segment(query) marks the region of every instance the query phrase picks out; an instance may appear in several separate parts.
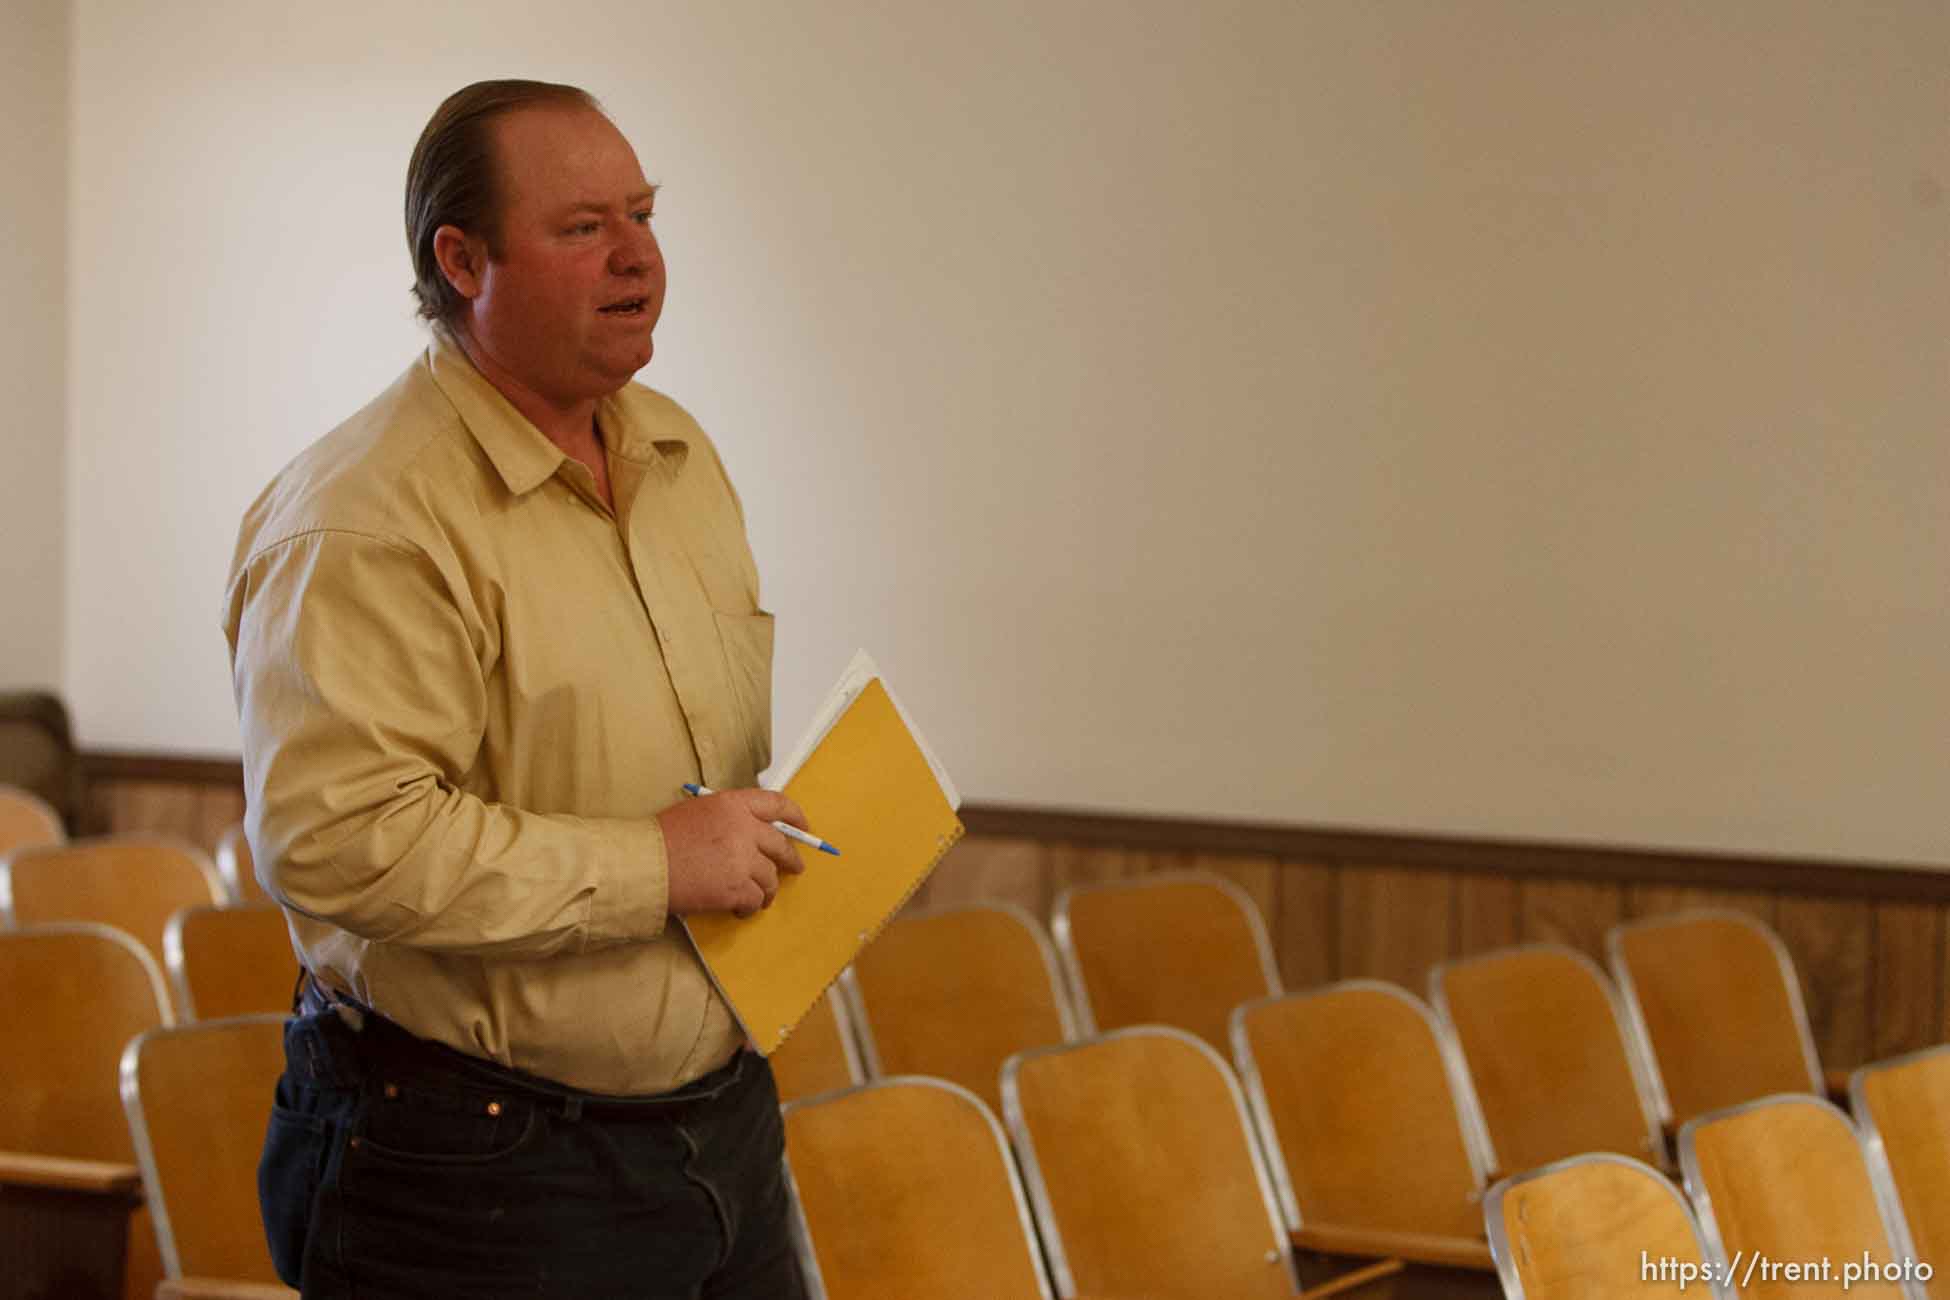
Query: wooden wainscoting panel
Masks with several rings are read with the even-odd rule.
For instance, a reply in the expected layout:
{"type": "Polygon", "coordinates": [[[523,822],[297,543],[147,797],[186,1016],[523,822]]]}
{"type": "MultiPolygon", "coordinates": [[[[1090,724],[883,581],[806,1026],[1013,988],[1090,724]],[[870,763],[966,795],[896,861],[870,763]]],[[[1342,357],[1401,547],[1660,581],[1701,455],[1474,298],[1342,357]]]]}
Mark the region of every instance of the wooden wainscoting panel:
{"type": "Polygon", "coordinates": [[[198,843],[213,853],[224,831],[244,820],[245,800],[242,789],[206,787],[199,796],[198,826],[199,830],[198,843]]]}
{"type": "Polygon", "coordinates": [[[1422,995],[1429,967],[1454,955],[1456,879],[1453,873],[1402,868],[1342,865],[1338,896],[1338,978],[1373,978],[1396,982],[1422,995]]]}
{"type": "Polygon", "coordinates": [[[1623,883],[1544,879],[1521,881],[1519,888],[1521,928],[1520,942],[1556,942],[1578,949],[1601,964],[1605,963],[1604,933],[1623,918],[1623,883]]]}
{"type": "Polygon", "coordinates": [[[1869,1061],[1873,965],[1873,915],[1870,903],[1831,898],[1782,895],[1777,905],[1775,925],[1795,964],[1818,1054],[1824,1068],[1851,1069],[1869,1061]]]}
{"type": "Polygon", "coordinates": [[[86,819],[91,833],[143,832],[176,836],[211,852],[225,829],[243,819],[244,804],[242,790],[225,786],[154,779],[96,779],[89,782],[86,819]]]}
{"type": "Polygon", "coordinates": [[[1066,888],[1119,881],[1146,874],[1148,854],[1146,850],[1088,842],[1055,841],[1045,845],[1045,857],[1048,865],[1051,902],[1066,888]]]}
{"type": "Polygon", "coordinates": [[[1773,928],[1776,918],[1776,898],[1772,893],[1760,890],[1744,891],[1634,883],[1626,886],[1625,911],[1628,920],[1702,909],[1733,910],[1748,913],[1773,928]]]}
{"type": "Polygon", "coordinates": [[[1928,904],[1882,903],[1875,905],[1873,1018],[1870,1046],[1872,1060],[1879,1060],[1937,1043],[1942,1020],[1945,908],[1928,904]]]}
{"type": "Polygon", "coordinates": [[[1045,845],[1031,839],[967,836],[949,850],[909,905],[914,908],[972,902],[1007,902],[1021,906],[1046,925],[1050,906],[1049,875],[1045,845]]]}
{"type": "Polygon", "coordinates": [[[1470,873],[1461,875],[1457,884],[1457,932],[1454,939],[1454,954],[1461,957],[1515,945],[1522,935],[1519,885],[1517,880],[1509,877],[1470,873]]]}
{"type": "Polygon", "coordinates": [[[1940,1017],[1935,1041],[1950,1043],[1950,906],[1943,910],[1943,922],[1945,933],[1943,948],[1942,974],[1939,984],[1940,1017]]]}
{"type": "Polygon", "coordinates": [[[1272,931],[1283,983],[1288,990],[1302,990],[1326,984],[1339,978],[1337,960],[1338,893],[1337,870],[1325,864],[1294,861],[1281,862],[1279,911],[1272,931]]]}
{"type": "Polygon", "coordinates": [[[1942,923],[1944,928],[1943,955],[1939,985],[1939,995],[1940,1015],[1935,1041],[1950,1043],[1950,905],[1941,910],[1942,923]]]}

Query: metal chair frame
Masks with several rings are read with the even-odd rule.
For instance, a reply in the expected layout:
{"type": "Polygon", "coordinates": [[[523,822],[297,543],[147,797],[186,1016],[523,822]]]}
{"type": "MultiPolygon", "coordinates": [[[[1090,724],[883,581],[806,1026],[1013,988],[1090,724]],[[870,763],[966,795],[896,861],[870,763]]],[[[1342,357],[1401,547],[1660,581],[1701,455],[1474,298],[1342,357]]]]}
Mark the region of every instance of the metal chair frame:
{"type": "MultiPolygon", "coordinates": [[[[1705,1125],[1781,1105],[1810,1105],[1831,1114],[1856,1139],[1887,1245],[1898,1256],[1908,1248],[1909,1234],[1893,1184],[1884,1176],[1885,1170],[1869,1157],[1863,1134],[1843,1111],[1823,1097],[1786,1092],[1754,1100],[1696,1117],[1680,1128],[1677,1144],[1683,1186],[1697,1213],[1702,1236],[1715,1263],[1731,1267],[1726,1247],[1701,1170],[1696,1147],[1697,1131],[1705,1125]]],[[[1897,1283],[1907,1300],[1928,1300],[1923,1287],[1914,1281],[1897,1283]]]]}
{"type": "Polygon", "coordinates": [[[256,1014],[211,1021],[173,1025],[145,1032],[132,1040],[121,1055],[119,1081],[120,1093],[127,1116],[147,1203],[167,1278],[180,1280],[184,1275],[175,1234],[140,1092],[140,1054],[144,1044],[161,1037],[195,1033],[217,1026],[247,1023],[284,1024],[283,1015],[256,1014]]]}
{"type": "Polygon", "coordinates": [[[1797,972],[1787,948],[1776,933],[1757,918],[1734,909],[1701,908],[1639,919],[1610,927],[1605,936],[1607,962],[1624,1006],[1628,1029],[1646,1069],[1646,1077],[1661,1124],[1670,1128],[1675,1118],[1624,948],[1624,938],[1633,931],[1654,928],[1688,920],[1725,920],[1753,930],[1769,946],[1777,962],[1809,1074],[1810,1088],[1815,1096],[1826,1096],[1821,1068],[1797,972]]]}
{"type": "MultiPolygon", "coordinates": [[[[1559,1173],[1566,1169],[1593,1163],[1615,1163],[1639,1170],[1681,1209],[1699,1247],[1703,1262],[1714,1259],[1692,1206],[1666,1176],[1640,1160],[1605,1151],[1575,1156],[1501,1179],[1489,1189],[1484,1202],[1484,1218],[1489,1243],[1506,1300],[1527,1300],[1502,1210],[1504,1197],[1515,1187],[1559,1173]]],[[[1705,1280],[1711,1295],[1717,1300],[1736,1300],[1733,1291],[1716,1275],[1705,1280]]]]}
{"type": "Polygon", "coordinates": [[[1201,1053],[1219,1073],[1230,1096],[1272,1234],[1272,1247],[1284,1263],[1290,1290],[1297,1296],[1302,1290],[1292,1249],[1265,1156],[1254,1133],[1241,1088],[1231,1069],[1211,1046],[1195,1035],[1172,1026],[1155,1025],[1128,1027],[1066,1043],[1014,1054],[1003,1064],[1001,1084],[1005,1124],[1017,1151],[1025,1186],[1041,1232],[1046,1258],[1060,1298],[1074,1300],[1078,1292],[1047,1185],[1020,1100],[1018,1076],[1023,1063],[1043,1057],[1086,1050],[1103,1043],[1134,1036],[1164,1036],[1180,1040],[1201,1053]]]}
{"type": "Polygon", "coordinates": [[[1051,932],[1070,990],[1079,1037],[1086,1038],[1102,1033],[1095,1016],[1074,938],[1069,913],[1073,898],[1088,893],[1138,889],[1173,884],[1198,883],[1218,888],[1237,905],[1246,920],[1253,939],[1259,965],[1269,994],[1279,994],[1284,987],[1263,915],[1251,897],[1237,884],[1213,872],[1192,869],[1156,872],[1119,881],[1067,887],[1059,894],[1052,908],[1051,932]]]}
{"type": "Polygon", "coordinates": [[[1919,1254],[1889,1159],[1883,1135],[1867,1100],[1866,1089],[1869,1078],[1880,1072],[1900,1068],[1932,1058],[1950,1056],[1950,1044],[1941,1044],[1859,1067],[1851,1073],[1849,1080],[1850,1111],[1854,1117],[1871,1173],[1872,1184],[1888,1190],[1889,1203],[1896,1211],[1892,1230],[1901,1237],[1895,1244],[1900,1257],[1917,1260],[1919,1254]]]}
{"type": "MultiPolygon", "coordinates": [[[[1078,1020],[1066,978],[1059,967],[1056,950],[1044,928],[1026,908],[1004,901],[979,901],[936,905],[905,913],[901,919],[920,920],[943,915],[979,910],[1000,913],[1019,922],[1035,941],[1051,990],[1065,1042],[1074,1042],[1080,1035],[1078,1020]]],[[[865,997],[853,968],[849,966],[838,981],[850,1008],[851,1021],[865,1065],[865,1078],[881,1078],[884,1073],[865,997]]]]}
{"type": "MultiPolygon", "coordinates": [[[[1630,1072],[1644,1122],[1648,1152],[1664,1152],[1665,1146],[1664,1130],[1653,1096],[1648,1066],[1632,1033],[1627,1029],[1626,1012],[1619,993],[1603,971],[1589,956],[1567,945],[1545,942],[1509,946],[1477,955],[1436,964],[1428,971],[1430,1002],[1457,1044],[1459,1057],[1467,1067],[1468,1054],[1455,1027],[1444,982],[1448,971],[1481,962],[1526,952],[1547,951],[1567,956],[1584,969],[1603,993],[1630,1072]]],[[[1486,1121],[1482,1133],[1486,1166],[1493,1170],[1501,1168],[1486,1121]]]]}
{"type": "MultiPolygon", "coordinates": [[[[1005,1132],[988,1106],[975,1093],[949,1080],[919,1075],[896,1075],[786,1103],[780,1110],[786,1116],[801,1108],[813,1107],[859,1093],[894,1087],[928,1087],[947,1092],[972,1105],[981,1116],[994,1141],[1008,1179],[1024,1242],[1037,1276],[1041,1300],[1056,1300],[1050,1289],[1044,1258],[1019,1168],[1005,1132]]],[[[793,1243],[809,1293],[809,1300],[827,1300],[826,1287],[819,1268],[800,1194],[788,1158],[785,1162],[785,1175],[793,1221],[793,1243]]]]}
{"type": "Polygon", "coordinates": [[[1477,1193],[1481,1195],[1491,1169],[1490,1148],[1484,1123],[1454,1031],[1414,994],[1390,982],[1372,979],[1350,979],[1313,989],[1252,1000],[1234,1009],[1229,1020],[1230,1037],[1238,1074],[1289,1230],[1303,1226],[1296,1195],[1278,1139],[1277,1129],[1246,1027],[1247,1017],[1254,1009],[1290,1000],[1311,999],[1349,991],[1369,990],[1389,995],[1411,1006],[1429,1029],[1441,1059],[1464,1148],[1475,1178],[1477,1193]]]}

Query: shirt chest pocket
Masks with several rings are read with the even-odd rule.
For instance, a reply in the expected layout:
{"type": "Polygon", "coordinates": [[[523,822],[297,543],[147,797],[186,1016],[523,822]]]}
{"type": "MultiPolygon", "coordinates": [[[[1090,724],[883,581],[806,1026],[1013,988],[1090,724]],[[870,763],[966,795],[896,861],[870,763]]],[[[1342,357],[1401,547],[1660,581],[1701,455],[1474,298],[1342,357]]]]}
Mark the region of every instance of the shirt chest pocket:
{"type": "Polygon", "coordinates": [[[713,610],[728,689],[732,754],[728,773],[718,780],[730,786],[750,786],[771,760],[772,668],[774,640],[774,617],[762,611],[735,613],[713,610]]]}

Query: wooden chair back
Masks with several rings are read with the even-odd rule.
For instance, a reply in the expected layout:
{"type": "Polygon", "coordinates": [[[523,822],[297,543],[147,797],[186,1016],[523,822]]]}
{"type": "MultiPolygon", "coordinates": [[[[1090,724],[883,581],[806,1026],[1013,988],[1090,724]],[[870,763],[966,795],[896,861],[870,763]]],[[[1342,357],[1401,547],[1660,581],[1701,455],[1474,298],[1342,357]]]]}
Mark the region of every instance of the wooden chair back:
{"type": "Polygon", "coordinates": [[[1313,1222],[1412,1233],[1476,1237],[1482,1224],[1479,1200],[1485,1175],[1479,1152],[1479,1121],[1446,1032],[1421,1000],[1392,984],[1361,980],[1244,1004],[1232,1018],[1233,1055],[1249,1104],[1275,1158],[1270,1161],[1290,1226],[1313,1222]]]}
{"type": "MultiPolygon", "coordinates": [[[[148,952],[131,936],[98,923],[57,923],[0,931],[0,1152],[133,1166],[133,1146],[119,1103],[117,1079],[121,1050],[133,1036],[170,1022],[171,1013],[160,970],[148,952]]],[[[147,1211],[137,1209],[127,1220],[122,1273],[130,1300],[149,1296],[162,1272],[147,1211]]],[[[86,1221],[88,1208],[77,1199],[62,1220],[71,1228],[86,1221]]],[[[72,1246],[63,1230],[50,1242],[57,1252],[72,1246]]],[[[30,1212],[16,1228],[38,1220],[30,1212]]]]}
{"type": "Polygon", "coordinates": [[[1586,1154],[1507,1178],[1492,1187],[1484,1203],[1484,1217],[1505,1296],[1512,1300],[1594,1300],[1615,1297],[1670,1297],[1679,1293],[1680,1266],[1688,1268],[1687,1284],[1714,1298],[1731,1295],[1715,1280],[1706,1280],[1707,1251],[1690,1206],[1666,1177],[1642,1162],[1611,1154],[1586,1154]],[[1654,1261],[1652,1276],[1647,1277],[1646,1260],[1654,1261]]]}
{"type": "Polygon", "coordinates": [[[221,881],[206,855],[189,845],[161,837],[122,835],[84,839],[18,852],[0,865],[0,911],[17,926],[62,921],[91,921],[115,927],[137,939],[160,964],[164,957],[164,931],[171,916],[182,907],[221,903],[225,897],[221,881]]]}
{"type": "Polygon", "coordinates": [[[0,784],[0,858],[19,850],[66,842],[65,829],[57,811],[37,794],[18,786],[0,784]]]}
{"type": "Polygon", "coordinates": [[[850,1009],[838,986],[830,987],[778,1048],[768,1055],[781,1102],[792,1102],[864,1083],[866,1077],[855,1042],[850,1009]]]}
{"type": "Polygon", "coordinates": [[[121,1058],[121,1095],[167,1275],[277,1283],[262,1229],[257,1194],[256,1169],[270,1115],[275,1084],[283,1068],[283,1016],[255,1015],[147,1031],[127,1046],[121,1058]]]}
{"type": "Polygon", "coordinates": [[[1851,1110],[1862,1127],[1873,1172],[1893,1189],[1908,1238],[1902,1249],[1906,1257],[1932,1262],[1937,1274],[1922,1290],[1934,1300],[1950,1300],[1950,1045],[1941,1045],[1856,1070],[1850,1081],[1851,1110]]]}
{"type": "Polygon", "coordinates": [[[1778,938],[1760,920],[1734,911],[1696,911],[1640,920],[1613,928],[1606,936],[1610,967],[1648,1062],[1656,1106],[1669,1130],[1698,1115],[1781,1092],[1823,1093],[1822,1076],[1792,960],[1778,938]]]}
{"type": "Polygon", "coordinates": [[[1072,887],[1058,896],[1051,928],[1074,995],[1079,1032],[1087,1034],[1141,1024],[1171,1025],[1194,1033],[1222,1054],[1229,1050],[1228,1023],[1231,1010],[1242,1002],[1279,993],[1283,989],[1263,919],[1249,895],[1228,880],[1209,872],[1164,872],[1109,884],[1072,887]]]}
{"type": "Polygon", "coordinates": [[[180,909],[170,918],[164,933],[165,965],[178,1014],[185,1022],[263,1013],[286,1014],[290,1010],[300,967],[282,909],[273,903],[221,907],[204,905],[180,909]]]}
{"type": "Polygon", "coordinates": [[[886,1296],[966,1297],[975,1300],[998,1296],[1050,1296],[1021,1185],[1000,1128],[990,1111],[969,1091],[941,1080],[897,1077],[784,1108],[787,1160],[812,1259],[805,1273],[818,1276],[831,1300],[886,1296]]]}
{"type": "Polygon", "coordinates": [[[1002,1083],[1004,1109],[1059,1296],[1290,1297],[1296,1293],[1292,1254],[1262,1159],[1249,1130],[1240,1089],[1222,1059],[1203,1041],[1179,1029],[1150,1025],[1017,1055],[1004,1064],[1002,1083]]]}
{"type": "Polygon", "coordinates": [[[1432,1001],[1456,1035],[1485,1121],[1495,1169],[1521,1171],[1589,1152],[1613,1152],[1668,1167],[1662,1133],[1609,981],[1590,959],[1568,947],[1540,944],[1511,948],[1437,966],[1430,972],[1432,1001]]]}
{"type": "Polygon", "coordinates": [[[1690,1120],[1680,1131],[1679,1154],[1685,1187],[1697,1211],[1706,1241],[1722,1260],[1833,1260],[1835,1276],[1825,1282],[1764,1276],[1736,1277],[1735,1293],[1747,1300],[1823,1300],[1827,1297],[1890,1300],[1918,1294],[1895,1284],[1860,1281],[1845,1289],[1841,1265],[1861,1259],[1865,1251],[1880,1264],[1899,1253],[1858,1134],[1844,1114],[1824,1098],[1782,1094],[1690,1120]]]}
{"type": "Polygon", "coordinates": [[[58,696],[45,690],[0,690],[0,783],[30,791],[46,802],[66,824],[73,824],[83,811],[84,774],[65,707],[58,696]]]}
{"type": "Polygon", "coordinates": [[[232,902],[244,903],[276,902],[256,878],[252,852],[242,822],[228,827],[218,841],[214,856],[215,864],[232,902]]]}
{"type": "Polygon", "coordinates": [[[993,1110],[1000,1106],[999,1074],[1003,1062],[1016,1052],[1075,1039],[1075,1023],[1048,938],[1034,918],[1020,908],[1003,904],[972,904],[921,911],[896,918],[855,960],[852,989],[860,1007],[868,1071],[875,1076],[918,1074],[948,1079],[971,1091],[993,1110]]]}
{"type": "Polygon", "coordinates": [[[134,1036],[172,1022],[161,975],[150,955],[128,935],[96,923],[58,923],[0,932],[0,1073],[0,1150],[91,1160],[133,1163],[134,1155],[119,1099],[118,1072],[122,1049],[134,1036]]]}

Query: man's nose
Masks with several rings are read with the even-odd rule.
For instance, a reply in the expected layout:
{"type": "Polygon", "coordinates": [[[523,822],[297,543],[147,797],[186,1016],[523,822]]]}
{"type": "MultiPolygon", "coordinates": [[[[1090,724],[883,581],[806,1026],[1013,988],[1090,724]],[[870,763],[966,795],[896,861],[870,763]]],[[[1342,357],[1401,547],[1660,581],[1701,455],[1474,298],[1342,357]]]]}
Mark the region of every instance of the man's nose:
{"type": "Polygon", "coordinates": [[[647,230],[634,227],[613,247],[610,263],[611,272],[618,274],[641,274],[652,270],[660,261],[660,250],[654,235],[647,230]]]}

